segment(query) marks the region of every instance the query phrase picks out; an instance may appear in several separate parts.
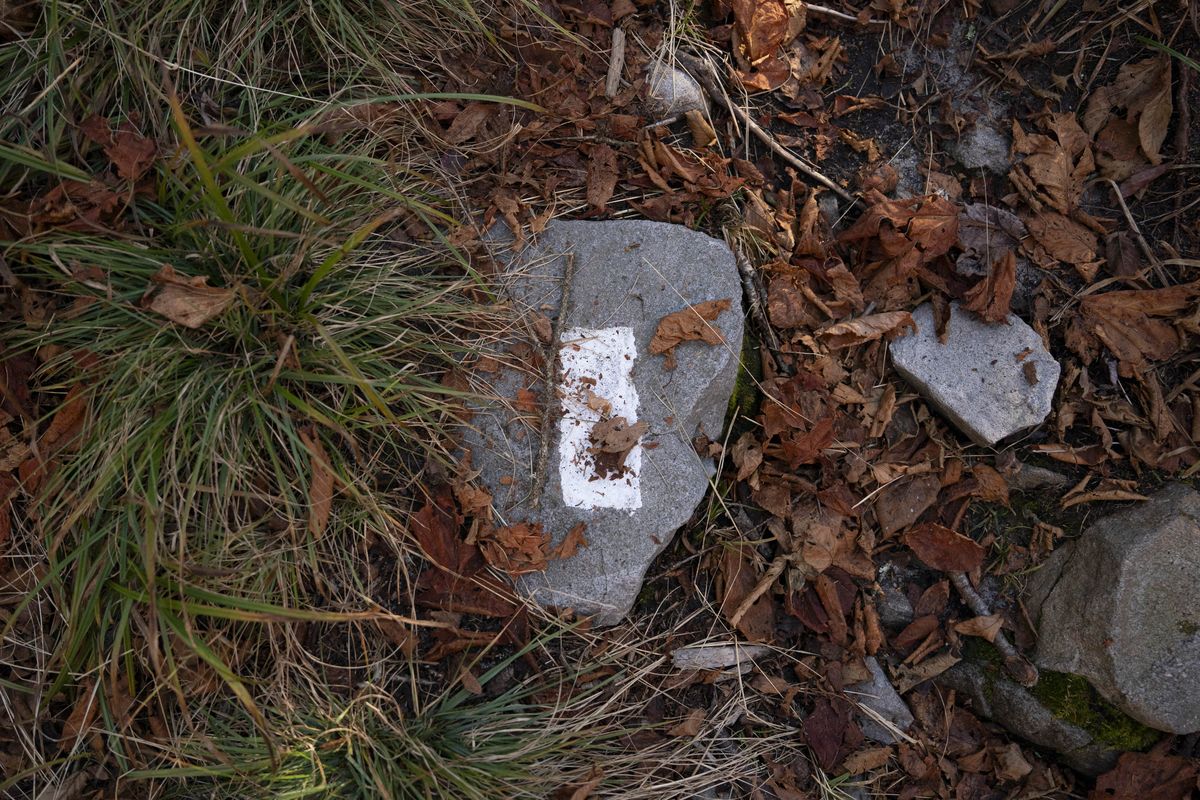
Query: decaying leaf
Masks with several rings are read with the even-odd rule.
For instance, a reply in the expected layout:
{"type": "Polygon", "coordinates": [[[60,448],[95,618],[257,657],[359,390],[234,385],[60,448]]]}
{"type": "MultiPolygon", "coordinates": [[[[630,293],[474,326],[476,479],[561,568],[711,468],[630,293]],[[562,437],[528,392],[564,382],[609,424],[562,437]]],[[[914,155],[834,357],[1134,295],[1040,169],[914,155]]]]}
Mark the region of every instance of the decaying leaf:
{"type": "Polygon", "coordinates": [[[819,333],[822,338],[829,347],[835,349],[852,346],[878,339],[886,335],[890,337],[900,334],[907,330],[915,331],[916,325],[910,313],[906,311],[891,311],[866,316],[832,325],[819,333]]]}
{"type": "MultiPolygon", "coordinates": [[[[750,596],[758,582],[758,575],[749,556],[749,547],[730,545],[723,549],[720,565],[723,588],[720,604],[722,614],[727,620],[733,618],[746,599],[750,596]]],[[[762,642],[770,641],[774,637],[775,619],[774,605],[768,593],[757,598],[739,618],[736,627],[749,641],[762,642]]]]}
{"type": "Polygon", "coordinates": [[[964,308],[976,314],[986,321],[994,323],[1006,322],[1010,311],[1011,299],[1016,283],[1016,259],[1014,251],[1007,251],[994,262],[987,276],[968,291],[965,298],[964,308]]]}
{"type": "Polygon", "coordinates": [[[677,364],[674,349],[679,344],[690,341],[701,341],[710,345],[722,344],[724,340],[719,330],[711,324],[722,313],[731,309],[732,299],[726,299],[705,301],[667,315],[661,319],[649,346],[649,353],[666,355],[665,369],[674,369],[677,364]]]}
{"type": "Polygon", "coordinates": [[[589,435],[592,445],[588,450],[594,457],[597,475],[603,478],[624,474],[626,456],[649,429],[648,423],[644,421],[629,423],[624,416],[615,416],[595,423],[589,435]]]}
{"type": "Polygon", "coordinates": [[[693,737],[699,734],[703,726],[706,715],[703,709],[698,708],[690,710],[689,715],[668,730],[668,735],[678,737],[682,736],[693,737]]]}
{"type": "Polygon", "coordinates": [[[131,120],[124,120],[113,133],[108,121],[94,114],[81,124],[80,129],[84,135],[101,146],[121,177],[131,181],[136,181],[142,177],[153,164],[157,154],[157,148],[154,141],[139,134],[131,120]]]}
{"type": "Polygon", "coordinates": [[[1055,211],[1046,211],[1027,220],[1028,230],[1032,236],[1052,259],[1073,265],[1083,278],[1090,281],[1095,277],[1101,260],[1098,254],[1099,244],[1096,235],[1090,230],[1074,220],[1055,211]]]}
{"type": "Polygon", "coordinates": [[[924,564],[932,568],[947,571],[969,572],[981,566],[986,551],[972,539],[936,523],[924,523],[909,530],[904,538],[906,544],[924,564]]]}
{"type": "Polygon", "coordinates": [[[521,522],[513,525],[500,527],[487,527],[479,533],[478,542],[481,552],[489,564],[512,576],[545,570],[549,554],[549,537],[540,523],[521,522]]]}
{"type": "Polygon", "coordinates": [[[586,528],[586,522],[580,522],[571,528],[567,535],[555,548],[549,557],[556,559],[567,559],[573,557],[580,548],[585,548],[590,545],[584,535],[586,528]]]}
{"type": "Polygon", "coordinates": [[[142,299],[150,310],[188,328],[198,329],[225,311],[237,296],[234,289],[207,286],[207,277],[201,276],[188,277],[179,274],[170,266],[165,266],[151,278],[157,289],[153,286],[146,292],[150,300],[142,299]]]}
{"type": "Polygon", "coordinates": [[[331,512],[334,486],[334,474],[330,466],[329,460],[319,435],[314,431],[312,435],[301,431],[300,436],[310,455],[311,475],[309,490],[309,509],[308,526],[309,534],[314,540],[322,537],[327,527],[331,512]]]}
{"type": "Polygon", "coordinates": [[[1114,768],[1097,779],[1095,788],[1089,796],[1089,800],[1183,800],[1191,797],[1196,786],[1197,776],[1196,766],[1189,760],[1181,757],[1154,753],[1127,752],[1122,754],[1114,768]]]}
{"type": "Polygon", "coordinates": [[[1003,624],[1003,618],[997,614],[976,617],[955,624],[954,630],[963,635],[980,637],[990,642],[994,641],[1003,624]]]}
{"type": "Polygon", "coordinates": [[[783,0],[734,0],[732,4],[735,22],[746,59],[752,64],[773,53],[783,44],[788,31],[790,16],[783,0]]]}
{"type": "Polygon", "coordinates": [[[1179,334],[1175,327],[1162,318],[1178,313],[1189,307],[1200,294],[1200,280],[1161,289],[1117,291],[1090,295],[1080,301],[1078,314],[1067,334],[1067,343],[1086,364],[1097,358],[1101,344],[1117,359],[1121,377],[1132,378],[1148,370],[1150,362],[1166,360],[1177,352],[1181,342],[1179,334]]]}
{"type": "Polygon", "coordinates": [[[605,209],[614,192],[618,178],[616,150],[606,144],[601,144],[592,148],[589,157],[586,179],[587,183],[586,199],[590,206],[599,210],[605,209]]]}

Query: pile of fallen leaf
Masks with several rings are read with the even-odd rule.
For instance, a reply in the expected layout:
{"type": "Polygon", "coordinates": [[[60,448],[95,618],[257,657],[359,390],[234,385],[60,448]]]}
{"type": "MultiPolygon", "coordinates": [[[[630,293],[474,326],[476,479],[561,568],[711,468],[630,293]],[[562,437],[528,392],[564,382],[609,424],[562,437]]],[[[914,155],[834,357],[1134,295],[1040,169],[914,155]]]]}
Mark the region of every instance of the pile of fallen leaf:
{"type": "MultiPolygon", "coordinates": [[[[595,46],[527,49],[506,91],[541,102],[549,112],[525,117],[448,100],[439,112],[465,172],[476,171],[481,199],[523,237],[536,235],[554,214],[586,206],[585,218],[625,207],[651,219],[713,224],[697,210],[738,197],[737,213],[713,233],[753,243],[761,303],[770,327],[755,331],[763,348],[762,402],[727,443],[698,441],[700,451],[729,465],[722,479],[735,485],[736,535],[705,553],[684,585],[698,592],[712,574],[720,613],[746,639],[815,651],[789,676],[755,675],[752,688],[779,699],[779,713],[797,719],[822,770],[876,775],[898,796],[992,797],[997,786],[1022,796],[1072,791],[1073,778],[983,723],[930,682],[960,659],[965,638],[1008,638],[1026,650],[1034,640],[1018,605],[1002,596],[989,614],[971,612],[952,589],[951,575],[965,574],[974,588],[1037,566],[1063,538],[1062,512],[1082,505],[1135,500],[1162,475],[1192,476],[1200,468],[1199,283],[1194,268],[1168,241],[1147,241],[1126,210],[1190,154],[1175,149],[1171,59],[1163,55],[1128,59],[1108,82],[1094,85],[1075,112],[1055,109],[1063,87],[1038,87],[1028,79],[1033,62],[1057,51],[1052,38],[1012,42],[1005,51],[978,44],[979,71],[1007,89],[1028,90],[1043,108],[1012,122],[1012,169],[1004,178],[964,175],[932,158],[921,167],[930,195],[893,199],[898,177],[871,130],[854,130],[856,115],[889,106],[885,98],[830,92],[845,76],[847,42],[876,35],[871,20],[927,32],[932,47],[945,42],[955,10],[932,17],[921,5],[883,0],[843,11],[862,25],[839,25],[792,0],[730,0],[709,10],[709,40],[729,57],[729,85],[748,92],[780,143],[822,159],[842,144],[861,157],[855,188],[863,204],[840,233],[821,209],[821,191],[757,144],[748,149],[718,109],[709,129],[645,127],[637,106],[647,53],[632,50],[624,69],[628,82],[614,97],[603,94],[611,31],[636,28],[652,50],[663,33],[643,4],[593,2],[555,8],[559,20],[595,46]],[[887,342],[913,325],[910,311],[928,299],[944,321],[951,301],[996,324],[1018,309],[1063,366],[1054,412],[1039,430],[996,453],[973,446],[900,381],[887,360],[887,342]],[[889,747],[865,745],[842,688],[866,676],[863,658],[887,657],[892,679],[918,717],[912,740],[889,747]],[[1053,467],[1075,485],[1050,499],[1042,518],[1023,519],[1021,535],[979,523],[983,511],[1009,508],[1015,493],[1028,491],[1031,462],[1053,467]],[[924,579],[908,587],[916,618],[901,630],[884,630],[876,604],[877,568],[888,561],[914,568],[924,579]]],[[[1102,796],[1135,797],[1159,785],[1162,797],[1184,797],[1195,782],[1195,764],[1160,750],[1128,756],[1096,785],[1102,796]]],[[[471,527],[485,561],[513,574],[546,562],[544,531],[471,527]],[[500,541],[505,554],[489,554],[488,540],[500,541]]],[[[670,359],[673,344],[706,335],[694,314],[663,321],[651,350],[670,359]]],[[[771,769],[778,796],[806,796],[813,783],[795,769],[771,769]]],[[[932,128],[936,136],[958,135],[969,124],[942,100],[932,128]]],[[[460,89],[486,85],[483,68],[469,69],[460,89]]],[[[874,66],[878,75],[898,74],[890,53],[874,66]]],[[[463,504],[467,518],[487,519],[487,509],[463,504]]],[[[460,599],[481,590],[457,584],[460,599]]],[[[446,584],[444,569],[427,581],[446,584]]]]}

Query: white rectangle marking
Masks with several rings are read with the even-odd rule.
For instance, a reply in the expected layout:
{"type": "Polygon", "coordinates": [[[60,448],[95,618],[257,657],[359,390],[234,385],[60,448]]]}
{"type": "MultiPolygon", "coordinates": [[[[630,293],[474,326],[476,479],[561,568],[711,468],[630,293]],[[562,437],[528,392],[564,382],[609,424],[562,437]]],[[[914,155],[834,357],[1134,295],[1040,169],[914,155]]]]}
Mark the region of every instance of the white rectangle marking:
{"type": "Polygon", "coordinates": [[[561,333],[559,357],[562,371],[559,464],[563,501],[568,507],[587,508],[609,508],[633,510],[641,507],[640,477],[643,448],[640,439],[626,455],[622,474],[601,476],[597,471],[595,456],[589,451],[593,446],[591,435],[594,425],[605,418],[622,417],[630,424],[637,422],[638,396],[632,378],[632,370],[637,356],[633,330],[627,326],[600,329],[572,328],[561,333]]]}

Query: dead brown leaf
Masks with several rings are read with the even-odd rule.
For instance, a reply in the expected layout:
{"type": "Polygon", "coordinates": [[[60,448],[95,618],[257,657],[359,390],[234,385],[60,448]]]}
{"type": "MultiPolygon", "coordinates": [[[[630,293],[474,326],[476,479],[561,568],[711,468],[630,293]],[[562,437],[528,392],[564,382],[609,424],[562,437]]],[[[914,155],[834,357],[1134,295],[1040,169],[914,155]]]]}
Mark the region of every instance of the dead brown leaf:
{"type": "Polygon", "coordinates": [[[1188,800],[1196,787],[1197,767],[1189,760],[1181,757],[1154,753],[1140,753],[1128,752],[1121,755],[1116,767],[1098,778],[1088,800],[1188,800]]]}
{"type": "Polygon", "coordinates": [[[629,423],[623,415],[597,421],[588,435],[592,444],[588,451],[595,456],[596,474],[603,478],[624,474],[626,456],[649,429],[648,423],[644,421],[629,423]]]}
{"type": "Polygon", "coordinates": [[[300,437],[310,455],[311,475],[309,490],[309,505],[308,528],[309,534],[314,540],[322,537],[327,527],[331,512],[334,486],[334,475],[320,437],[316,430],[309,434],[301,430],[300,437]]]}
{"type": "Polygon", "coordinates": [[[551,553],[549,558],[558,559],[567,559],[573,557],[579,549],[588,547],[589,543],[584,535],[586,528],[586,522],[580,522],[571,528],[567,535],[551,553]]]}
{"type": "Polygon", "coordinates": [[[741,481],[745,480],[754,474],[763,461],[763,453],[753,431],[748,431],[741,435],[733,447],[731,453],[734,464],[738,469],[736,480],[741,481]]]}
{"type": "Polygon", "coordinates": [[[891,338],[907,330],[916,330],[916,325],[908,311],[891,311],[871,315],[835,324],[821,331],[820,335],[823,341],[832,349],[838,349],[876,340],[886,335],[891,338]]]}
{"type": "Polygon", "coordinates": [[[732,300],[726,299],[705,301],[666,315],[660,320],[649,346],[650,354],[666,354],[665,370],[673,370],[677,364],[674,348],[679,344],[690,341],[701,341],[710,345],[722,344],[724,340],[717,328],[709,324],[721,314],[731,308],[732,300]]]}
{"type": "Polygon", "coordinates": [[[159,287],[156,292],[153,286],[146,292],[150,299],[146,305],[152,311],[190,329],[198,329],[225,311],[232,303],[236,296],[235,290],[228,288],[209,287],[205,276],[184,276],[179,274],[170,266],[164,266],[151,279],[159,287]]]}
{"type": "Polygon", "coordinates": [[[998,613],[987,616],[980,616],[956,623],[954,627],[955,631],[963,635],[980,637],[990,642],[994,641],[997,635],[1002,629],[1003,619],[998,613]]]}
{"type": "Polygon", "coordinates": [[[616,151],[608,144],[600,144],[592,147],[589,157],[586,178],[586,198],[589,205],[598,210],[604,210],[613,195],[618,180],[617,159],[616,151]]]}
{"type": "Polygon", "coordinates": [[[1088,228],[1056,211],[1046,211],[1029,219],[1026,224],[1030,234],[1052,259],[1073,265],[1084,280],[1094,279],[1101,260],[1098,254],[1099,245],[1096,235],[1088,228]]]}
{"type": "Polygon", "coordinates": [[[734,0],[731,4],[736,27],[744,56],[751,64],[755,64],[765,57],[772,54],[783,44],[788,31],[789,15],[783,0],[734,0]]]}
{"type": "Polygon", "coordinates": [[[964,308],[976,314],[986,321],[994,323],[1006,322],[1010,312],[1011,299],[1016,283],[1016,254],[1011,250],[1002,254],[992,265],[986,277],[966,292],[964,308]]]}
{"type": "MultiPolygon", "coordinates": [[[[759,579],[750,556],[751,550],[743,545],[729,545],[723,549],[720,564],[720,574],[723,584],[720,606],[722,615],[727,619],[732,619],[744,601],[750,596],[759,579]]],[[[774,637],[775,613],[769,591],[755,600],[738,620],[736,628],[749,640],[756,642],[770,641],[774,637]]]]}
{"type": "Polygon", "coordinates": [[[690,711],[687,717],[673,726],[667,731],[668,735],[678,737],[684,736],[689,737],[697,736],[701,732],[706,715],[704,710],[697,708],[690,711]]]}
{"type": "Polygon", "coordinates": [[[496,527],[487,526],[479,533],[478,544],[481,552],[488,563],[511,576],[546,570],[550,539],[540,523],[521,522],[510,526],[496,527]]]}
{"type": "Polygon", "coordinates": [[[934,569],[953,572],[969,572],[981,566],[984,555],[984,549],[972,539],[936,523],[924,523],[909,530],[904,538],[905,543],[923,563],[934,569]]]}

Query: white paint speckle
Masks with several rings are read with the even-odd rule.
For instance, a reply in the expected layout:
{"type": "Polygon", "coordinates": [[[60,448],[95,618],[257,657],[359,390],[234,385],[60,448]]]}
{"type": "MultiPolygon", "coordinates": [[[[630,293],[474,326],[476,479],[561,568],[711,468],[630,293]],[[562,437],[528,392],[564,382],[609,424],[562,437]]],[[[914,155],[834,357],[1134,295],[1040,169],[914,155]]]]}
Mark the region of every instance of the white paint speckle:
{"type": "Polygon", "coordinates": [[[637,356],[633,330],[627,326],[600,329],[572,328],[562,332],[559,357],[562,371],[559,464],[563,501],[568,507],[587,508],[609,508],[633,510],[641,507],[640,477],[643,446],[639,440],[625,458],[625,475],[602,477],[597,474],[594,456],[588,451],[592,444],[590,437],[593,426],[604,417],[624,417],[630,425],[638,420],[638,396],[632,378],[632,371],[637,356]]]}

